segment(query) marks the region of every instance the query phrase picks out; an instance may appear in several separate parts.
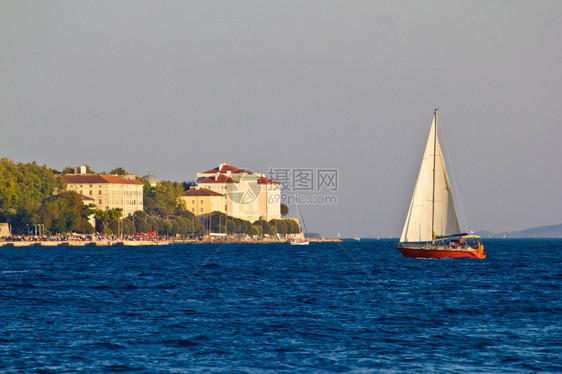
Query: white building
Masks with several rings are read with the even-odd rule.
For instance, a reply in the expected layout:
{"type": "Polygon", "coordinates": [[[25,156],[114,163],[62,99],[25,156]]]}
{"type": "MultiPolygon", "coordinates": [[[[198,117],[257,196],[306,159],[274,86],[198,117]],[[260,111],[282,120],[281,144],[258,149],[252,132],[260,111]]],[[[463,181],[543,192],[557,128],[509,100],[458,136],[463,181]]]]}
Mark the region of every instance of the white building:
{"type": "Polygon", "coordinates": [[[144,184],[136,179],[134,175],[119,176],[115,175],[89,174],[68,174],[61,176],[67,184],[67,190],[76,192],[83,196],[86,203],[93,203],[97,208],[106,210],[111,209],[118,208],[122,209],[123,217],[129,216],[136,211],[143,210],[143,188],[144,184]]]}
{"type": "Polygon", "coordinates": [[[281,219],[281,214],[280,210],[281,202],[281,184],[273,180],[267,178],[262,174],[256,173],[224,163],[217,167],[197,174],[197,179],[198,187],[206,189],[222,194],[226,195],[226,213],[231,216],[253,222],[261,218],[268,221],[272,219],[281,219]]]}

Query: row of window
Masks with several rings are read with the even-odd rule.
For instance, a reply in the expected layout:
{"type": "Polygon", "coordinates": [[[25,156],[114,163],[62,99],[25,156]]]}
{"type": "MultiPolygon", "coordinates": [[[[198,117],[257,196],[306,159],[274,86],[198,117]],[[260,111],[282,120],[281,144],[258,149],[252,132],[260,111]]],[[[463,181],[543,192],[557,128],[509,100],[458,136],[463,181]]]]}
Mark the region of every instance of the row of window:
{"type": "MultiPolygon", "coordinates": [[[[142,196],[142,191],[123,191],[125,196],[142,196]]],[[[122,191],[110,191],[110,195],[114,195],[112,196],[118,195],[122,195],[121,193],[117,193],[122,191]]],[[[90,196],[94,195],[94,191],[93,190],[89,190],[89,194],[90,196]]],[[[80,194],[84,195],[84,192],[81,188],[79,191],[80,194]]],[[[98,193],[99,195],[103,195],[102,190],[99,190],[98,193]]]]}
{"type": "Polygon", "coordinates": [[[132,196],[142,196],[142,191],[136,191],[138,190],[132,191],[130,191],[118,189],[119,190],[110,190],[110,195],[114,195],[121,196],[119,195],[132,196]]]}
{"type": "MultiPolygon", "coordinates": [[[[93,195],[93,191],[91,189],[89,192],[89,195],[93,195]]],[[[79,191],[81,195],[84,195],[83,190],[81,190],[79,191]]],[[[99,190],[99,195],[102,195],[102,190],[99,190]]]]}
{"type": "Polygon", "coordinates": [[[110,204],[114,206],[117,205],[124,205],[122,204],[129,205],[142,205],[142,203],[141,201],[133,200],[127,200],[123,201],[122,199],[110,199],[110,204]]]}

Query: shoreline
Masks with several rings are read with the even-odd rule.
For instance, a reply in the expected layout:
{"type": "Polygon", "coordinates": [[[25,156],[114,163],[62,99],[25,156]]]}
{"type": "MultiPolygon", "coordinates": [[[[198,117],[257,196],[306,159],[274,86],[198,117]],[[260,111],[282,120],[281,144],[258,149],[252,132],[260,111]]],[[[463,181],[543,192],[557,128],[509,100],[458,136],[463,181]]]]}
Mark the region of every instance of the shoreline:
{"type": "MultiPolygon", "coordinates": [[[[77,240],[55,241],[0,241],[0,247],[14,248],[29,247],[76,247],[97,246],[102,247],[113,246],[117,247],[121,246],[126,247],[157,246],[164,245],[187,244],[238,244],[242,243],[247,244],[259,244],[288,243],[288,240],[262,239],[229,239],[225,240],[215,239],[207,239],[199,240],[195,239],[181,240],[129,240],[110,239],[106,240],[77,240]]],[[[309,242],[341,242],[341,239],[332,239],[328,238],[314,239],[310,238],[309,242]]]]}

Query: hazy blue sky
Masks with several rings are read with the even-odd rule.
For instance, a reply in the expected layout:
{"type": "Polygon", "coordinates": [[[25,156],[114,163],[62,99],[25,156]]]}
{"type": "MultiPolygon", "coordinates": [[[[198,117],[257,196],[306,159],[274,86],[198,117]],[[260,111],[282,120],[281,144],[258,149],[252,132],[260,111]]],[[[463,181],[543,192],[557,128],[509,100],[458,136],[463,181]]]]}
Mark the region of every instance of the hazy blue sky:
{"type": "MultiPolygon", "coordinates": [[[[0,1],[0,156],[23,162],[35,161],[59,169],[69,165],[88,164],[96,171],[108,171],[119,166],[141,176],[150,171],[164,180],[193,180],[196,173],[224,162],[265,173],[269,168],[338,169],[337,205],[301,205],[308,229],[332,236],[398,236],[402,229],[434,109],[440,107],[440,117],[453,170],[468,229],[502,231],[562,222],[562,2],[558,1],[483,1],[240,2],[66,1],[0,1]]],[[[457,202],[462,228],[464,222],[457,202]]]]}

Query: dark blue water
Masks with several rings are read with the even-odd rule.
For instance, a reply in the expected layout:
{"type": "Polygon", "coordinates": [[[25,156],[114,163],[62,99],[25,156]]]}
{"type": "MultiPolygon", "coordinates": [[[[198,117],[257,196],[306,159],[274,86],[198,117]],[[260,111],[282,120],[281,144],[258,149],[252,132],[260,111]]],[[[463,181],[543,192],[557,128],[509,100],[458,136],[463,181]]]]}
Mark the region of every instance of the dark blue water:
{"type": "Polygon", "coordinates": [[[0,372],[286,372],[444,372],[463,373],[486,372],[562,372],[562,302],[561,298],[562,270],[559,253],[562,248],[562,240],[486,240],[487,259],[422,260],[402,258],[393,241],[363,241],[295,246],[282,244],[258,245],[183,245],[136,248],[126,247],[49,248],[0,248],[0,372]]]}

